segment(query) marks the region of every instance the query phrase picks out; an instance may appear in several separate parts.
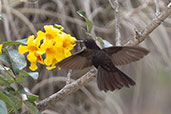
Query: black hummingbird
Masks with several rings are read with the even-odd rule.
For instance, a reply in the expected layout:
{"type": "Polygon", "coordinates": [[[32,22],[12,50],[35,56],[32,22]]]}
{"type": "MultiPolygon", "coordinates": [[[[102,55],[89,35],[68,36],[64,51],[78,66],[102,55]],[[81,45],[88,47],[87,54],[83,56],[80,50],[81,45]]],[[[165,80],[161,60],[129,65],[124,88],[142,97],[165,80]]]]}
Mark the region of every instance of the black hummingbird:
{"type": "Polygon", "coordinates": [[[104,91],[107,92],[108,90],[113,91],[116,89],[120,89],[125,86],[125,87],[134,86],[135,84],[135,82],[124,73],[118,69],[115,65],[117,66],[120,65],[124,65],[138,60],[142,58],[149,53],[149,51],[141,47],[123,46],[114,46],[102,49],[99,48],[93,39],[87,39],[82,42],[85,44],[86,48],[85,47],[82,51],[78,52],[67,58],[66,58],[58,63],[57,62],[57,66],[66,69],[83,69],[87,67],[89,67],[93,65],[98,69],[97,78],[97,84],[99,89],[104,91]]]}

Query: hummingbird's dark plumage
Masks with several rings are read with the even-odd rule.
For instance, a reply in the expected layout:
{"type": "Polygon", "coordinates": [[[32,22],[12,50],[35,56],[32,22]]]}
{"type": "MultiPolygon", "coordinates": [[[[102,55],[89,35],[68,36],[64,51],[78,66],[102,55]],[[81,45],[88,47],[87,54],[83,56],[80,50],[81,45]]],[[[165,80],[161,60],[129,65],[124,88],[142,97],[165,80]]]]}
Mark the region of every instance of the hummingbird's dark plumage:
{"type": "Polygon", "coordinates": [[[83,51],[78,52],[67,58],[56,64],[58,66],[65,69],[83,69],[87,67],[89,67],[93,65],[98,69],[97,78],[97,84],[99,89],[101,90],[108,91],[108,90],[113,91],[116,89],[120,89],[125,86],[125,87],[129,87],[131,85],[135,85],[135,82],[125,74],[117,68],[116,69],[115,65],[124,65],[138,60],[142,58],[149,53],[149,51],[141,47],[123,46],[115,46],[107,48],[101,49],[98,47],[93,39],[87,39],[83,41],[86,47],[86,49],[81,50],[83,51]]]}

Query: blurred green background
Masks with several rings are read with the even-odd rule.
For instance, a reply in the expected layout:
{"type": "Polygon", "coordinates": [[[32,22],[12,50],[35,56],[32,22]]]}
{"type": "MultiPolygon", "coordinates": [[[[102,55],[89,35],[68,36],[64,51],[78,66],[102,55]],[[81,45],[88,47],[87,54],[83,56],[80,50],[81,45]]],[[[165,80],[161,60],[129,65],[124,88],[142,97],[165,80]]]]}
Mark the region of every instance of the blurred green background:
{"type": "MultiPolygon", "coordinates": [[[[131,64],[120,67],[118,67],[136,81],[136,86],[130,88],[126,88],[112,92],[105,93],[98,90],[95,80],[80,90],[62,100],[43,112],[45,114],[171,114],[171,59],[171,54],[170,50],[171,46],[171,18],[169,17],[156,29],[150,34],[149,38],[139,45],[150,50],[150,54],[145,57],[141,60],[131,64]]],[[[95,36],[99,36],[113,44],[115,44],[115,34],[114,11],[108,1],[109,0],[1,0],[2,4],[1,3],[2,8],[1,11],[3,20],[0,23],[0,38],[4,41],[11,41],[26,38],[30,35],[35,34],[39,30],[43,30],[43,25],[56,24],[61,24],[65,29],[64,31],[79,39],[84,39],[88,37],[83,30],[86,26],[86,24],[82,18],[75,12],[78,10],[84,10],[86,13],[88,18],[94,23],[94,27],[92,33],[95,36]]],[[[120,31],[122,44],[126,43],[130,39],[132,39],[135,33],[134,30],[135,28],[140,31],[155,18],[156,2],[161,13],[170,1],[171,0],[119,0],[120,24],[120,31]]],[[[61,89],[65,84],[67,71],[55,69],[51,71],[46,70],[45,66],[39,66],[38,70],[40,74],[38,81],[35,81],[30,78],[27,79],[23,85],[28,88],[31,92],[40,96],[40,100],[47,97],[61,89]]],[[[86,69],[81,71],[74,71],[71,78],[76,79],[85,73],[90,69],[86,69]]],[[[79,50],[79,46],[76,46],[74,52],[79,50]]]]}

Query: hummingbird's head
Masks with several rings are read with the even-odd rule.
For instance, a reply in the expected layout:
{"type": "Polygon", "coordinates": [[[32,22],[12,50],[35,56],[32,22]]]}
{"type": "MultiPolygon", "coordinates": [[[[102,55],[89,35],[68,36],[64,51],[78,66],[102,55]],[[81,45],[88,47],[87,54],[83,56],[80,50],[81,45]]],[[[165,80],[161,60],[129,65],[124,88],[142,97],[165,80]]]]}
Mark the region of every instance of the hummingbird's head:
{"type": "Polygon", "coordinates": [[[100,49],[97,45],[94,40],[89,38],[90,39],[86,39],[82,42],[85,44],[86,48],[91,49],[100,49]]]}
{"type": "Polygon", "coordinates": [[[88,39],[82,40],[77,40],[77,43],[85,43],[83,44],[87,47],[85,48],[92,49],[100,49],[97,45],[95,41],[93,39],[89,38],[88,39]]]}

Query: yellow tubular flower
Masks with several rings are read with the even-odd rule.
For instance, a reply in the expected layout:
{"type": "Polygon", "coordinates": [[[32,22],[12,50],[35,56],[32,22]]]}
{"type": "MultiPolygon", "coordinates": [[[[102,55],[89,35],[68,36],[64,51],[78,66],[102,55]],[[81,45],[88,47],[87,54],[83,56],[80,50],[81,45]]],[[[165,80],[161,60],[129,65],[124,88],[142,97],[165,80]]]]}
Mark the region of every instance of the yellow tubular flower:
{"type": "Polygon", "coordinates": [[[60,44],[59,46],[57,42],[55,45],[50,44],[52,45],[48,45],[48,47],[46,49],[46,57],[44,61],[45,64],[47,65],[51,65],[51,67],[47,67],[47,69],[52,69],[56,67],[57,66],[54,66],[56,63],[63,59],[64,59],[64,51],[62,47],[62,44],[60,47],[60,44]]]}
{"type": "Polygon", "coordinates": [[[2,53],[2,49],[3,45],[1,43],[0,45],[0,55],[2,53]]]}
{"type": "Polygon", "coordinates": [[[45,68],[49,69],[47,70],[51,70],[57,67],[54,65],[57,63],[56,59],[53,59],[51,66],[45,68]]]}
{"type": "Polygon", "coordinates": [[[31,62],[31,64],[29,68],[33,71],[37,70],[37,68],[38,68],[36,64],[38,63],[36,62],[31,62]]]}
{"type": "Polygon", "coordinates": [[[48,40],[51,40],[55,38],[59,32],[62,32],[60,30],[55,28],[51,25],[45,25],[44,28],[46,32],[45,34],[45,38],[48,40]]]}
{"type": "Polygon", "coordinates": [[[47,39],[41,46],[41,50],[45,50],[46,54],[46,59],[45,57],[44,63],[50,67],[47,67],[48,71],[49,70],[57,67],[54,65],[58,62],[71,55],[70,49],[71,51],[76,44],[76,39],[70,35],[65,33],[61,31],[60,31],[52,42],[52,39],[51,41],[47,41],[47,39]]]}
{"type": "Polygon", "coordinates": [[[37,68],[37,67],[36,63],[39,62],[39,63],[47,65],[46,69],[47,68],[49,70],[56,68],[55,64],[69,56],[71,56],[71,54],[70,50],[72,50],[76,44],[76,38],[73,37],[69,34],[67,34],[60,30],[56,28],[51,25],[46,25],[44,26],[45,32],[39,31],[37,33],[37,37],[35,40],[33,35],[28,38],[27,46],[24,46],[20,45],[18,49],[21,54],[28,52],[30,53],[27,55],[27,59],[29,60],[31,64],[29,68],[32,70],[36,70],[37,68]],[[46,58],[43,60],[41,55],[45,53],[46,54],[46,58]],[[40,45],[41,40],[43,40],[43,43],[40,45]]]}
{"type": "Polygon", "coordinates": [[[76,39],[73,37],[70,36],[72,35],[66,34],[63,39],[63,46],[65,49],[72,50],[75,45],[76,45],[76,39]]]}
{"type": "Polygon", "coordinates": [[[36,63],[38,62],[42,64],[43,64],[43,58],[42,60],[41,54],[44,54],[38,51],[40,50],[39,47],[41,39],[39,38],[34,39],[34,35],[30,35],[32,36],[29,36],[27,43],[27,46],[24,46],[20,45],[18,49],[20,54],[22,54],[28,52],[30,53],[27,55],[27,59],[29,60],[31,64],[30,69],[34,71],[35,69],[36,71],[37,67],[36,63]]]}
{"type": "Polygon", "coordinates": [[[41,50],[42,52],[46,50],[47,46],[48,48],[49,46],[54,44],[57,43],[60,45],[61,45],[63,39],[60,37],[59,38],[59,34],[62,32],[60,30],[56,28],[51,25],[46,25],[44,26],[45,32],[45,33],[41,31],[40,30],[37,34],[37,37],[43,38],[43,44],[41,46],[41,50]]]}

